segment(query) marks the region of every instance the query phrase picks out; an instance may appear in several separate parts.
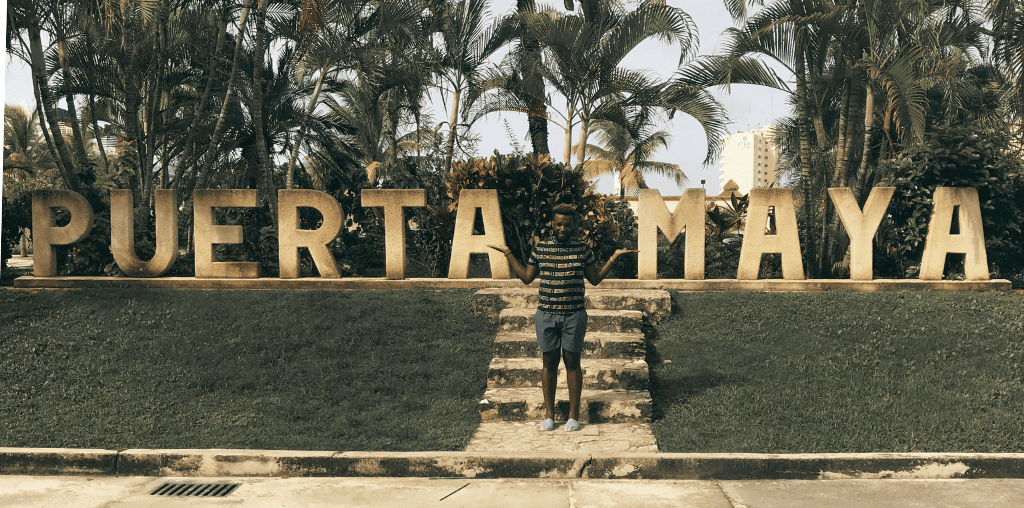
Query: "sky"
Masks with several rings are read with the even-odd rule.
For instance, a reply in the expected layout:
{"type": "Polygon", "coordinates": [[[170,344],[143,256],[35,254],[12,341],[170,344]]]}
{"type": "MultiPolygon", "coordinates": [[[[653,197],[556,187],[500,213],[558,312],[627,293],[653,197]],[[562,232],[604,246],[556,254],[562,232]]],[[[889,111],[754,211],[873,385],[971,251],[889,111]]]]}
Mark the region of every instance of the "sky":
{"type": "MultiPolygon", "coordinates": [[[[666,196],[679,196],[684,188],[700,188],[702,179],[708,195],[721,193],[720,164],[717,160],[707,167],[702,164],[706,151],[706,137],[697,120],[677,114],[675,119],[662,126],[671,136],[669,147],[654,153],[653,160],[678,164],[689,179],[680,187],[670,179],[654,176],[648,178],[648,184],[666,196]]],[[[715,90],[715,95],[724,104],[731,120],[728,129],[730,133],[753,130],[770,123],[787,112],[786,93],[761,87],[739,85],[731,87],[731,91],[715,90]]],[[[680,8],[690,15],[698,29],[701,55],[714,53],[721,33],[733,24],[722,2],[693,0],[668,0],[669,5],[680,8]]],[[[506,119],[515,134],[521,136],[517,141],[526,151],[530,151],[525,115],[509,113],[489,116],[477,122],[473,128],[481,138],[478,155],[488,157],[496,149],[502,153],[512,152],[512,146],[505,128],[506,119]]],[[[678,46],[648,40],[636,48],[623,62],[624,67],[646,70],[663,80],[673,76],[679,57],[678,46]]],[[[6,85],[5,104],[34,104],[30,71],[20,59],[8,57],[5,72],[6,85]]],[[[549,125],[549,147],[556,160],[563,154],[564,133],[559,126],[549,125]]],[[[491,0],[489,12],[493,18],[514,11],[516,0],[491,0]]],[[[597,180],[596,191],[608,194],[613,192],[613,182],[610,176],[597,180]]],[[[434,119],[444,119],[448,116],[439,100],[434,100],[434,119]]],[[[560,1],[554,0],[554,8],[563,9],[560,1]]],[[[573,134],[575,143],[579,128],[573,134]]]]}

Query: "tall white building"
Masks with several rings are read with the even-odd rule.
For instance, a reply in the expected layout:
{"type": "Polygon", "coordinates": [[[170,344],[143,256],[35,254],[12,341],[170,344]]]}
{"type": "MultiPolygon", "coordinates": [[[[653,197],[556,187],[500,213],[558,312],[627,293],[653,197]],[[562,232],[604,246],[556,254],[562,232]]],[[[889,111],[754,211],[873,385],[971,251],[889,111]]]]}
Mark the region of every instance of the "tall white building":
{"type": "Polygon", "coordinates": [[[737,133],[726,137],[723,150],[721,173],[722,189],[731,180],[737,184],[739,193],[746,195],[752,188],[778,186],[779,158],[779,150],[774,141],[773,126],[765,126],[753,131],[737,133]]]}

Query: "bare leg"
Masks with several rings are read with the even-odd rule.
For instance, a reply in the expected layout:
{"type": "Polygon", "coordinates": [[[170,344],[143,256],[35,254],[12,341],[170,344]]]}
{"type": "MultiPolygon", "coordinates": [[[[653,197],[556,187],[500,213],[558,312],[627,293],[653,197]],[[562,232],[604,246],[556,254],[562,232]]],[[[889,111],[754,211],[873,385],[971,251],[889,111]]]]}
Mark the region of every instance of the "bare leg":
{"type": "Polygon", "coordinates": [[[569,418],[579,421],[580,406],[582,387],[582,371],[580,362],[581,358],[581,353],[574,353],[566,350],[562,350],[562,354],[565,366],[569,396],[570,407],[569,418]]]}
{"type": "Polygon", "coordinates": [[[558,349],[552,351],[543,353],[542,385],[545,407],[545,418],[554,418],[555,396],[557,381],[557,374],[560,357],[558,349]]]}

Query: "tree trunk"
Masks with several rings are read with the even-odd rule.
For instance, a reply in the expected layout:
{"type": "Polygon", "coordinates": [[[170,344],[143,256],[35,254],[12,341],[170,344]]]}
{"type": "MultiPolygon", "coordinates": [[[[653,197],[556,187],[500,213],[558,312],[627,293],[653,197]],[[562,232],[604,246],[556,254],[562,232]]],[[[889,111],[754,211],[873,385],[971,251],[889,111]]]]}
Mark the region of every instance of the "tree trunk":
{"type": "Polygon", "coordinates": [[[386,107],[387,121],[385,131],[385,138],[388,144],[388,148],[385,154],[385,163],[383,174],[378,174],[378,178],[385,178],[390,175],[393,175],[398,163],[397,131],[398,113],[398,105],[397,90],[392,89],[387,92],[386,107]]]}
{"type": "Polygon", "coordinates": [[[67,64],[66,47],[66,41],[62,39],[57,41],[58,55],[58,61],[64,80],[64,91],[68,115],[73,137],[73,155],[80,166],[88,164],[88,159],[78,117],[77,108],[71,88],[71,74],[67,64]]]}
{"type": "Polygon", "coordinates": [[[565,132],[564,141],[565,145],[563,157],[564,157],[564,163],[567,167],[571,166],[572,148],[571,124],[565,128],[565,132]]]}
{"type": "Polygon", "coordinates": [[[846,159],[845,147],[847,134],[847,121],[850,110],[850,106],[853,84],[852,76],[851,75],[849,81],[843,92],[843,98],[841,104],[838,125],[839,130],[835,147],[836,163],[834,172],[831,181],[831,186],[841,186],[845,171],[846,159]]]}
{"type": "Polygon", "coordinates": [[[294,168],[297,157],[300,152],[301,148],[307,128],[308,119],[314,111],[321,91],[323,82],[329,66],[325,63],[320,72],[315,89],[302,120],[298,134],[290,155],[286,176],[285,189],[292,189],[294,186],[294,168]]]}
{"type": "Polygon", "coordinates": [[[88,157],[85,149],[84,138],[78,118],[77,107],[74,101],[73,94],[67,93],[65,97],[68,109],[69,120],[71,124],[72,133],[74,142],[74,154],[80,165],[88,164],[88,157]]]}
{"type": "Polygon", "coordinates": [[[226,129],[226,118],[232,96],[237,86],[238,70],[243,44],[245,28],[245,23],[254,0],[246,0],[240,16],[238,35],[227,87],[220,114],[203,160],[202,166],[196,178],[193,188],[206,188],[208,176],[218,147],[226,129]]]}
{"type": "Polygon", "coordinates": [[[98,151],[103,161],[104,167],[109,170],[109,161],[106,154],[105,148],[103,147],[102,138],[96,115],[95,94],[89,94],[89,100],[90,114],[98,151]]]}
{"type": "Polygon", "coordinates": [[[886,159],[891,146],[891,125],[893,109],[892,105],[890,102],[887,107],[883,121],[882,131],[883,131],[882,143],[877,160],[880,162],[886,159]]]}
{"type": "Polygon", "coordinates": [[[54,148],[57,153],[60,163],[64,170],[62,174],[70,189],[77,191],[81,190],[81,183],[78,176],[79,170],[73,162],[69,153],[57,120],[55,108],[45,69],[45,62],[41,40],[41,30],[36,26],[30,26],[28,30],[30,42],[30,53],[32,74],[40,95],[40,101],[44,107],[46,121],[49,126],[54,148]]]}
{"type": "MultiPolygon", "coordinates": [[[[798,36],[795,45],[797,49],[795,68],[799,140],[801,169],[802,201],[802,214],[807,225],[805,239],[805,253],[816,253],[815,242],[815,235],[809,232],[814,230],[812,226],[812,185],[811,162],[812,156],[810,136],[811,123],[809,119],[808,104],[808,96],[805,57],[803,48],[803,37],[798,36]]],[[[811,259],[807,259],[806,266],[812,270],[811,277],[817,276],[817,269],[818,263],[814,263],[811,259]]]]}
{"type": "Polygon", "coordinates": [[[811,169],[811,148],[807,107],[807,89],[804,58],[801,51],[797,56],[795,69],[796,79],[797,107],[801,170],[801,178],[803,189],[803,201],[804,215],[808,217],[811,205],[811,187],[812,182],[811,169]]]}
{"type": "Polygon", "coordinates": [[[43,106],[39,89],[33,79],[33,91],[36,101],[36,108],[37,114],[40,124],[40,129],[47,144],[48,150],[60,173],[63,177],[68,170],[64,166],[57,152],[49,130],[43,106]]]}
{"type": "Polygon", "coordinates": [[[454,91],[452,101],[452,109],[449,122],[450,130],[446,148],[445,171],[450,171],[452,162],[454,155],[454,148],[456,140],[457,132],[458,111],[460,98],[461,84],[461,76],[456,76],[454,84],[454,91]]]}
{"type": "MultiPolygon", "coordinates": [[[[140,158],[142,150],[141,150],[138,142],[139,134],[139,128],[138,107],[140,99],[134,91],[128,91],[125,95],[125,121],[126,141],[136,152],[136,159],[140,158]]],[[[133,196],[135,204],[141,204],[144,196],[144,177],[140,167],[137,163],[129,175],[129,183],[133,191],[133,196]]],[[[129,89],[135,89],[130,84],[129,89]]]]}
{"type": "Polygon", "coordinates": [[[851,86],[852,87],[849,111],[846,120],[846,130],[845,147],[843,147],[844,160],[843,171],[840,176],[841,181],[836,183],[837,186],[850,186],[850,169],[851,163],[855,162],[854,155],[854,151],[860,130],[857,128],[861,118],[863,101],[862,96],[864,92],[864,88],[863,81],[865,76],[863,70],[857,70],[851,86]]]}
{"type": "Polygon", "coordinates": [[[268,152],[264,130],[263,117],[263,80],[266,27],[266,11],[269,0],[260,0],[256,13],[256,23],[252,93],[253,97],[253,109],[251,115],[253,120],[254,140],[256,144],[258,163],[270,209],[275,231],[277,230],[276,218],[277,214],[277,190],[273,180],[273,171],[268,152]]]}
{"type": "MultiPolygon", "coordinates": [[[[546,109],[543,77],[532,69],[531,63],[539,60],[541,45],[537,39],[524,36],[520,41],[527,55],[523,60],[523,64],[519,70],[527,97],[529,112],[527,116],[528,126],[534,155],[550,154],[548,139],[548,125],[546,109]]],[[[520,2],[517,3],[517,13],[533,12],[534,8],[533,2],[520,2]]]]}
{"type": "MultiPolygon", "coordinates": [[[[215,76],[220,72],[217,65],[226,36],[227,27],[230,21],[229,11],[225,8],[222,12],[222,20],[215,46],[208,62],[207,77],[206,84],[194,117],[183,145],[184,160],[189,160],[194,152],[194,145],[201,121],[205,118],[205,111],[212,89],[215,76]]],[[[240,25],[240,32],[239,37],[241,38],[244,22],[244,18],[240,25]]],[[[179,192],[179,199],[183,199],[183,194],[179,192]]],[[[234,60],[237,61],[237,55],[234,60]]]]}
{"type": "MultiPolygon", "coordinates": [[[[852,89],[855,85],[852,78],[852,73],[847,73],[850,79],[844,90],[838,123],[839,131],[835,148],[836,163],[830,186],[835,187],[844,186],[846,159],[846,141],[848,128],[847,124],[850,112],[852,89]]],[[[819,273],[824,273],[826,261],[831,266],[831,261],[835,259],[836,247],[839,241],[840,219],[830,201],[826,201],[825,216],[823,221],[819,259],[819,273]]]]}
{"type": "Polygon", "coordinates": [[[825,130],[823,123],[823,119],[821,115],[820,109],[817,109],[812,117],[812,121],[816,136],[817,146],[820,151],[824,150],[827,144],[825,130]]]}
{"type": "Polygon", "coordinates": [[[872,85],[870,76],[866,82],[865,91],[865,104],[864,127],[863,143],[861,164],[857,174],[857,178],[855,190],[855,195],[860,203],[862,196],[869,163],[870,149],[870,143],[872,135],[872,128],[874,116],[874,101],[872,85]]]}
{"type": "Polygon", "coordinates": [[[586,145],[589,135],[589,120],[585,115],[581,120],[579,144],[580,145],[577,158],[579,164],[584,164],[586,160],[586,145]]]}
{"type": "Polygon", "coordinates": [[[535,100],[530,106],[530,114],[527,115],[528,127],[534,154],[538,155],[543,154],[550,154],[550,150],[548,142],[548,122],[546,118],[546,108],[543,100],[535,100]]]}
{"type": "Polygon", "coordinates": [[[150,213],[154,184],[154,176],[153,172],[156,146],[156,126],[159,120],[159,104],[162,93],[161,88],[163,79],[166,55],[165,51],[166,37],[165,33],[166,23],[159,27],[160,33],[158,42],[157,69],[154,85],[150,88],[146,113],[144,134],[145,138],[145,150],[140,159],[140,170],[142,178],[142,199],[139,205],[142,211],[139,221],[140,230],[145,231],[149,230],[150,213]]]}
{"type": "Polygon", "coordinates": [[[809,125],[807,107],[807,86],[805,72],[805,62],[802,52],[798,51],[796,58],[795,72],[797,101],[797,118],[799,153],[801,168],[801,183],[803,188],[802,197],[802,207],[806,216],[810,208],[811,174],[811,155],[809,135],[809,125]]]}

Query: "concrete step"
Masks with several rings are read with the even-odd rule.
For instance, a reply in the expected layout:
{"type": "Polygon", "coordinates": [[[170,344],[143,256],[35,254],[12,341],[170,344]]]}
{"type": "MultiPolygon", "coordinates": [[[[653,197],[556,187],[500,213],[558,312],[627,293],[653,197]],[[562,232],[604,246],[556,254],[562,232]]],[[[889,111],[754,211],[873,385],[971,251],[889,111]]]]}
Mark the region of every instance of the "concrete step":
{"type": "MultiPolygon", "coordinates": [[[[598,310],[633,310],[643,312],[651,324],[655,324],[670,314],[672,302],[668,291],[660,290],[640,290],[596,289],[588,286],[585,296],[587,308],[598,310]]],[[[479,314],[485,314],[493,320],[499,319],[501,310],[509,308],[538,308],[538,288],[534,287],[524,288],[496,288],[482,289],[475,294],[474,311],[479,314]]]]}
{"type": "MultiPolygon", "coordinates": [[[[620,359],[582,359],[581,364],[583,372],[583,388],[591,390],[648,390],[649,382],[647,363],[642,360],[635,361],[620,359]]],[[[488,377],[488,388],[505,388],[540,387],[542,383],[541,375],[542,369],[542,361],[535,358],[495,358],[491,361],[488,377]]],[[[566,372],[563,365],[559,365],[557,386],[566,386],[566,372]]]]}
{"type": "MultiPolygon", "coordinates": [[[[645,358],[646,350],[645,336],[641,333],[588,332],[584,345],[583,358],[618,358],[634,360],[645,358]]],[[[537,345],[536,334],[532,331],[527,332],[498,332],[493,347],[493,356],[497,358],[541,358],[537,345]]]]}
{"type": "MultiPolygon", "coordinates": [[[[475,434],[466,447],[465,452],[496,453],[514,453],[526,456],[551,453],[559,456],[582,453],[596,455],[648,453],[659,453],[658,445],[649,425],[640,422],[620,423],[585,424],[576,432],[563,431],[564,422],[559,420],[554,431],[543,431],[539,429],[540,421],[507,422],[503,421],[481,422],[475,434]]],[[[627,505],[640,505],[635,499],[627,505]]]]}
{"type": "MultiPolygon", "coordinates": [[[[639,311],[607,310],[588,310],[588,332],[641,333],[643,324],[643,313],[639,311]]],[[[499,318],[499,332],[534,332],[534,319],[535,309],[521,308],[509,308],[501,311],[499,318]]]]}
{"type": "MultiPolygon", "coordinates": [[[[607,423],[650,422],[652,405],[649,392],[645,390],[583,390],[580,411],[580,421],[586,423],[607,423]]],[[[529,388],[488,388],[480,402],[480,413],[482,421],[517,421],[542,420],[545,412],[542,393],[538,387],[529,388]]],[[[561,388],[556,391],[556,420],[566,422],[569,409],[567,389],[561,388]]]]}

